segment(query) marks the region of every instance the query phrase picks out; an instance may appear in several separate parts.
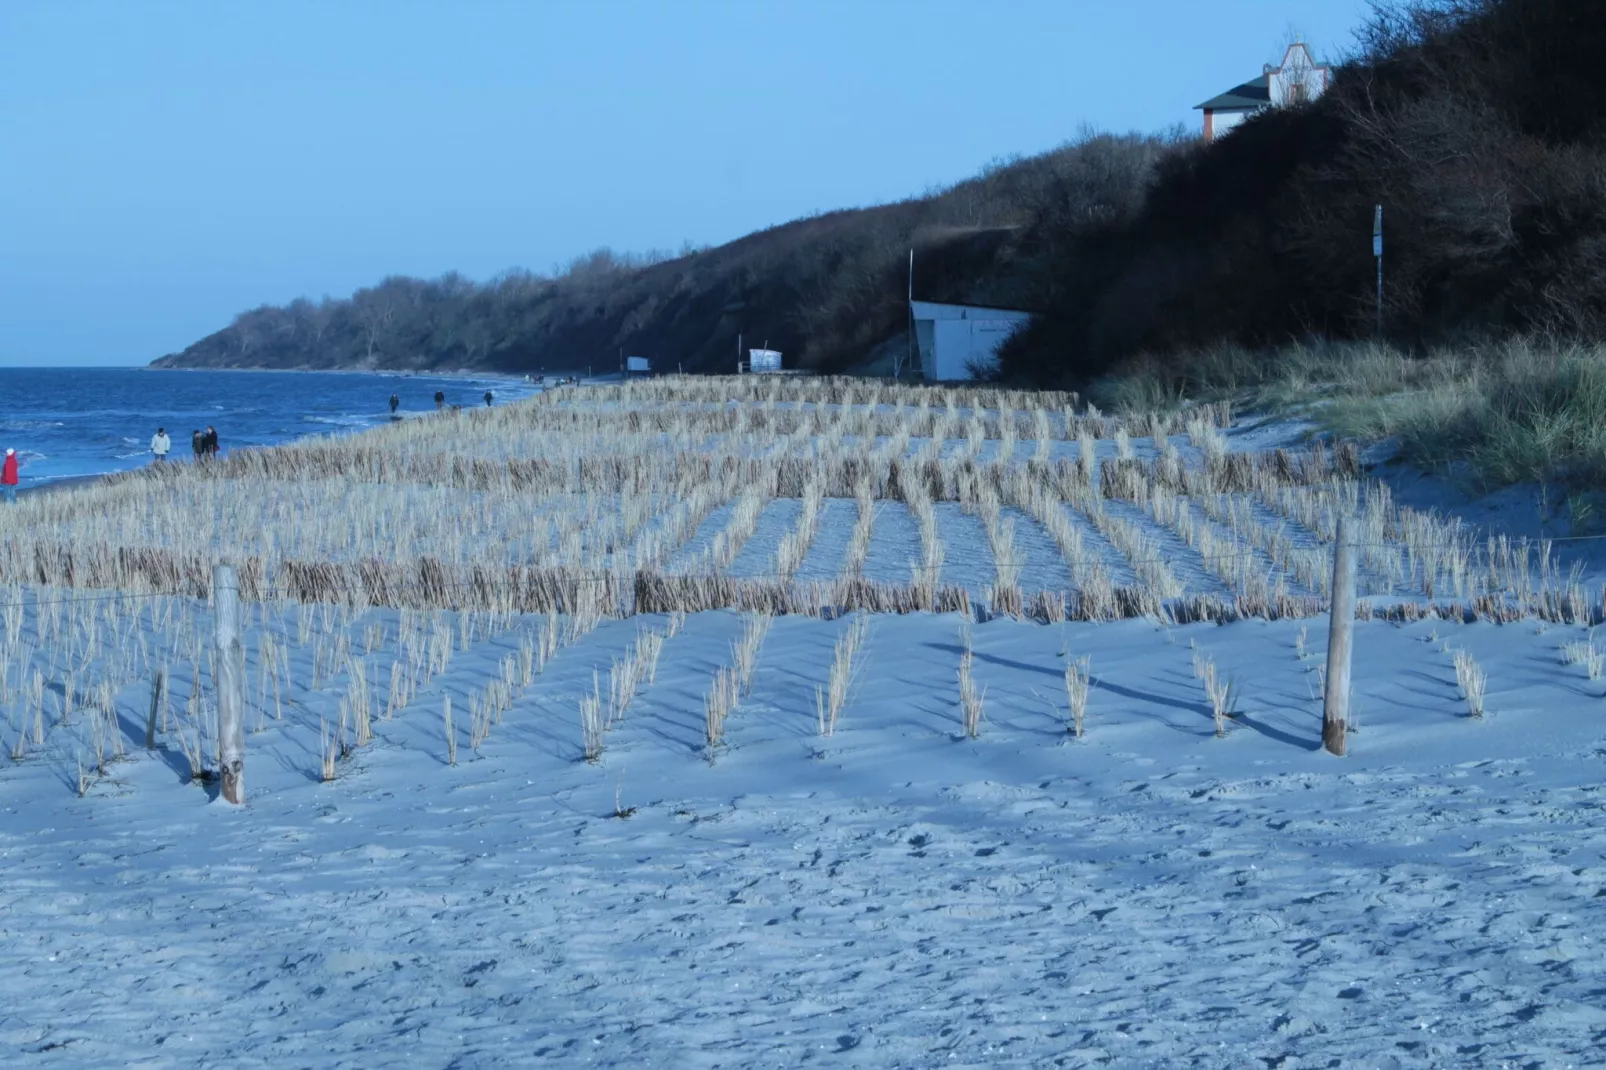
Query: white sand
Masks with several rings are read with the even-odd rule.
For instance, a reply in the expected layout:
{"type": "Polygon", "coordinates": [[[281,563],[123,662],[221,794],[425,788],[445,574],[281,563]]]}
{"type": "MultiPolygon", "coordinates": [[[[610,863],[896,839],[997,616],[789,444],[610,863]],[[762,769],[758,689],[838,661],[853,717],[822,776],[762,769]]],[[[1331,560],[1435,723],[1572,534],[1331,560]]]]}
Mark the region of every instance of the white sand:
{"type": "Polygon", "coordinates": [[[1355,674],[1361,727],[1343,761],[1317,751],[1322,628],[1312,622],[1307,661],[1295,656],[1296,622],[1162,629],[1149,621],[1059,629],[1004,621],[974,627],[975,671],[988,711],[980,741],[958,739],[956,617],[877,618],[837,736],[815,735],[814,695],[843,622],[779,618],[714,765],[703,758],[702,696],[742,625],[733,613],[692,617],[593,765],[579,761],[578,698],[653,618],[610,622],[558,655],[474,755],[459,704],[460,765],[445,766],[438,691],[482,687],[514,640],[481,641],[327,784],[318,783],[318,717],[334,715],[345,677],[293,698],[284,720],[248,737],[249,806],[235,810],[188,781],[177,750],[141,751],[143,694],[121,696],[132,758],[78,799],[65,731],[23,762],[0,767],[0,1048],[35,1066],[794,1066],[819,1057],[836,1066],[1583,1066],[1606,1044],[1606,802],[1604,689],[1556,654],[1579,630],[1534,625],[1361,625],[1355,674]],[[1193,641],[1240,684],[1242,716],[1219,741],[1191,667],[1193,641]],[[1085,741],[1065,735],[1061,644],[1094,668],[1085,741]],[[1471,650],[1489,672],[1489,717],[1465,718],[1443,642],[1471,650]]]}
{"type": "MultiPolygon", "coordinates": [[[[143,750],[146,685],[127,686],[116,698],[128,757],[77,794],[92,720],[78,711],[19,762],[0,759],[0,1048],[26,1066],[1594,1066],[1606,1044],[1606,683],[1561,662],[1582,628],[1419,622],[1359,626],[1354,675],[1358,725],[1347,758],[1318,750],[1325,620],[1165,628],[1151,621],[1048,627],[1006,620],[973,626],[977,688],[986,689],[981,739],[962,737],[955,672],[961,637],[954,615],[875,618],[836,734],[816,734],[815,691],[849,622],[777,618],[762,652],[753,689],[732,714],[711,763],[702,706],[712,675],[729,663],[744,621],[728,611],[692,616],[609,734],[601,762],[581,762],[579,699],[664,618],[611,621],[562,648],[475,752],[469,745],[470,694],[481,692],[541,621],[527,618],[460,651],[398,717],[320,783],[320,721],[336,722],[350,683],[343,666],[312,688],[312,661],[331,635],[319,618],[298,643],[292,617],[248,634],[247,806],[235,809],[190,777],[171,731],[143,750]],[[291,647],[282,721],[257,708],[258,653],[268,627],[291,647]],[[1235,683],[1238,716],[1218,739],[1193,664],[1195,647],[1235,683]],[[1451,651],[1464,648],[1488,672],[1488,716],[1471,720],[1457,691],[1451,651]],[[1090,658],[1086,739],[1068,735],[1063,685],[1066,658],[1090,658]],[[447,765],[440,706],[455,706],[459,765],[447,765]]],[[[933,507],[948,550],[942,578],[980,593],[995,579],[983,523],[951,502],[933,507]]],[[[902,503],[880,500],[864,573],[892,583],[922,553],[916,520],[902,503]]],[[[798,578],[838,576],[857,511],[853,500],[829,499],[798,578]]],[[[1188,592],[1220,592],[1201,555],[1130,504],[1106,503],[1154,540],[1188,592]]],[[[1023,587],[1060,589],[1070,580],[1052,539],[1035,521],[1015,515],[1023,587]]],[[[800,503],[772,502],[728,571],[763,574],[800,503]]],[[[366,659],[382,707],[398,616],[373,610],[348,630],[359,649],[368,627],[383,624],[387,644],[366,659]]],[[[732,514],[716,508],[670,562],[695,567],[732,514]]],[[[1301,428],[1261,424],[1233,436],[1235,448],[1296,442],[1301,428]]],[[[1131,582],[1132,568],[1084,516],[1086,548],[1131,582]]],[[[173,707],[188,699],[188,648],[140,657],[175,664],[173,707]]],[[[0,721],[0,748],[19,734],[20,697],[0,721]]]]}

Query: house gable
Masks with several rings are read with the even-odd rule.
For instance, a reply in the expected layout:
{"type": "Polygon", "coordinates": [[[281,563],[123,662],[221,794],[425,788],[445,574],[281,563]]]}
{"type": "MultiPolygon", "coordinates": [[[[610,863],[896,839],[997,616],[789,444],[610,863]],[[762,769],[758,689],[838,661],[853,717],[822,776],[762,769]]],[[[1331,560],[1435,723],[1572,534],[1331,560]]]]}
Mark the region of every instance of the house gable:
{"type": "Polygon", "coordinates": [[[1297,41],[1288,47],[1280,64],[1274,68],[1268,67],[1266,71],[1270,101],[1279,105],[1296,105],[1309,102],[1320,96],[1328,86],[1330,67],[1318,63],[1303,42],[1297,41]]]}
{"type": "Polygon", "coordinates": [[[1330,82],[1331,67],[1317,62],[1303,41],[1296,41],[1286,49],[1279,66],[1266,65],[1261,75],[1195,106],[1194,110],[1203,111],[1204,137],[1208,140],[1218,136],[1261,108],[1272,106],[1293,106],[1314,100],[1326,90],[1330,82]]]}

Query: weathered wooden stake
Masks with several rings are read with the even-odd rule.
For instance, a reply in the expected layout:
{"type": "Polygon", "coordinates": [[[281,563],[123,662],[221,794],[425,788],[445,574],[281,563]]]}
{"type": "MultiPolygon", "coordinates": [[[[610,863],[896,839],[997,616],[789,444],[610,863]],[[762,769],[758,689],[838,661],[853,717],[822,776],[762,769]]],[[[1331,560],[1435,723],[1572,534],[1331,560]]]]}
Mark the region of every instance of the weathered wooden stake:
{"type": "Polygon", "coordinates": [[[1337,520],[1330,612],[1330,623],[1324,697],[1322,739],[1325,750],[1337,756],[1346,755],[1346,736],[1350,697],[1352,645],[1356,603],[1356,563],[1350,518],[1341,515],[1337,520]]]}
{"type": "Polygon", "coordinates": [[[166,668],[164,667],[153,676],[151,700],[147,723],[146,744],[147,751],[155,749],[158,716],[164,696],[166,683],[166,668]]]}
{"type": "Polygon", "coordinates": [[[235,569],[229,564],[216,564],[213,571],[213,597],[216,622],[215,676],[217,691],[220,778],[222,795],[231,804],[245,803],[243,705],[244,653],[238,630],[239,597],[235,569]]]}

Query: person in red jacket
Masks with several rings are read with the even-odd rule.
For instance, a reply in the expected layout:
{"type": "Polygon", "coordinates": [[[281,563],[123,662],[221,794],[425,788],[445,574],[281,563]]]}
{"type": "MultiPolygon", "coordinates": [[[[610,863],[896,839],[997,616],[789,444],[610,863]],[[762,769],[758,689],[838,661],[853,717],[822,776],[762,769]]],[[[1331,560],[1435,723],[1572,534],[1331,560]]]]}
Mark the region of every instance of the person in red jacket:
{"type": "Polygon", "coordinates": [[[4,463],[0,468],[0,489],[3,489],[5,500],[10,503],[16,503],[19,478],[19,465],[14,448],[6,448],[4,463]]]}

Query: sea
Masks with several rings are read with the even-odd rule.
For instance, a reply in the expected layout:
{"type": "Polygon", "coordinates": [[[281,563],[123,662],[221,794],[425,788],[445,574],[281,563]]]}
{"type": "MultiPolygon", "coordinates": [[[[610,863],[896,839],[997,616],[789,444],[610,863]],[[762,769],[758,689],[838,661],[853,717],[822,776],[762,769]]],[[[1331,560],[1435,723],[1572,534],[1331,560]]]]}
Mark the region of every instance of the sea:
{"type": "Polygon", "coordinates": [[[435,392],[444,392],[447,405],[482,406],[486,390],[493,392],[493,404],[514,400],[541,389],[522,379],[389,373],[171,370],[132,368],[0,369],[0,450],[14,447],[20,460],[19,482],[23,488],[136,468],[151,463],[149,444],[158,427],[165,427],[173,443],[172,459],[192,458],[191,432],[211,426],[217,431],[221,451],[278,444],[314,435],[345,435],[388,422],[390,395],[398,395],[401,416],[433,412],[435,392]]]}

